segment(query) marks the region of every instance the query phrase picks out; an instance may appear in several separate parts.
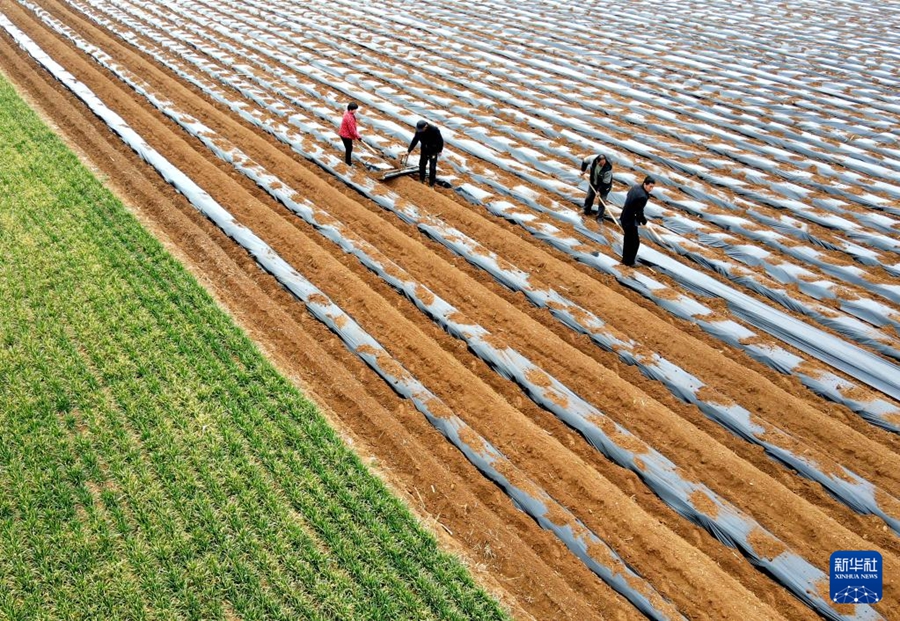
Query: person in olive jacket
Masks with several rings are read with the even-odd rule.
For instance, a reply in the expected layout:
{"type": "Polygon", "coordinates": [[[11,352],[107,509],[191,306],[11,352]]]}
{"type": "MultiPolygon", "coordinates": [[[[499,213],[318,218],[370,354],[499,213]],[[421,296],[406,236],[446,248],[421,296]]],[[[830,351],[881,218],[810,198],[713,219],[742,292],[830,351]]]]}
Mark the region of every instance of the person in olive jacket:
{"type": "Polygon", "coordinates": [[[429,167],[429,185],[433,186],[436,179],[436,170],[437,160],[444,147],[444,142],[439,127],[425,120],[419,120],[416,126],[416,132],[408,148],[407,157],[417,144],[421,142],[421,147],[419,163],[419,182],[425,182],[426,163],[429,167]]]}
{"type": "Polygon", "coordinates": [[[640,185],[635,185],[628,191],[619,220],[624,233],[622,263],[627,266],[634,266],[640,243],[640,239],[637,226],[647,224],[647,220],[644,214],[644,209],[649,199],[650,194],[655,186],[655,179],[648,175],[640,185]]]}
{"type": "Polygon", "coordinates": [[[613,182],[613,165],[603,153],[597,155],[584,158],[581,165],[582,177],[587,173],[589,185],[583,207],[584,215],[590,215],[595,198],[599,194],[600,201],[596,218],[601,221],[604,216],[607,197],[612,188],[613,182]]]}

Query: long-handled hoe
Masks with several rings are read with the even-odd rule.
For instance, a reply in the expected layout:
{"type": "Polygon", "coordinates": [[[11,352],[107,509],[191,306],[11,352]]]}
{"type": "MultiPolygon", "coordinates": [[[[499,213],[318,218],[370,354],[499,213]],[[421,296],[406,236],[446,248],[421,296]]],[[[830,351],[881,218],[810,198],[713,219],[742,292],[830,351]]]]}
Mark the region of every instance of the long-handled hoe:
{"type": "Polygon", "coordinates": [[[653,241],[658,245],[664,248],[669,248],[669,244],[664,241],[660,236],[655,225],[648,223],[645,228],[649,238],[653,241]]]}
{"type": "MultiPolygon", "coordinates": [[[[651,240],[660,246],[668,248],[668,244],[660,237],[655,225],[648,223],[645,228],[646,231],[651,240]]],[[[621,212],[617,214],[613,208],[604,202],[592,184],[591,187],[597,195],[598,201],[604,208],[607,211],[611,214],[616,225],[622,230],[621,224],[619,222],[618,217],[621,212]]]]}
{"type": "Polygon", "coordinates": [[[377,157],[384,159],[384,155],[376,151],[366,143],[363,141],[359,141],[360,145],[371,154],[377,157]]]}
{"type": "Polygon", "coordinates": [[[608,205],[602,199],[600,194],[589,181],[588,183],[595,194],[599,203],[603,208],[605,212],[609,212],[613,220],[618,227],[623,230],[621,225],[618,219],[618,214],[608,205]]]}

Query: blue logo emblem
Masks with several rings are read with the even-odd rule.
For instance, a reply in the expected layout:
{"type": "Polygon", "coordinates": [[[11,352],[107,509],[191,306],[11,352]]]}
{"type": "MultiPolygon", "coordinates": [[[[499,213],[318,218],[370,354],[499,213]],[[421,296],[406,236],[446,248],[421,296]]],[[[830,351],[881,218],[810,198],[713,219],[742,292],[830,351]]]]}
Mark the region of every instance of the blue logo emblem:
{"type": "Polygon", "coordinates": [[[833,602],[839,604],[874,604],[881,601],[883,589],[883,567],[881,554],[875,551],[836,551],[831,555],[830,564],[830,596],[833,602]]]}

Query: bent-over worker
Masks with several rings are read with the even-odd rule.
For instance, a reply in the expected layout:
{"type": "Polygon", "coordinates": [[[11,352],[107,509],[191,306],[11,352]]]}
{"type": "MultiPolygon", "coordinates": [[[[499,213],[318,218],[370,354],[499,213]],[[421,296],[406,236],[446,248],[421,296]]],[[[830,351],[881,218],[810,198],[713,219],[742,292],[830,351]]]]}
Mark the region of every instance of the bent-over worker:
{"type": "Polygon", "coordinates": [[[408,148],[407,157],[417,144],[421,143],[419,166],[419,182],[425,182],[426,163],[429,168],[429,185],[433,186],[436,179],[436,168],[438,156],[442,153],[444,142],[439,127],[425,120],[419,120],[416,126],[416,132],[408,148]]]}
{"type": "Polygon", "coordinates": [[[599,194],[599,204],[596,218],[601,221],[604,216],[607,197],[612,188],[613,182],[613,167],[606,155],[601,153],[597,155],[583,158],[581,166],[581,177],[587,175],[589,185],[583,208],[584,215],[590,215],[595,198],[599,194]]]}

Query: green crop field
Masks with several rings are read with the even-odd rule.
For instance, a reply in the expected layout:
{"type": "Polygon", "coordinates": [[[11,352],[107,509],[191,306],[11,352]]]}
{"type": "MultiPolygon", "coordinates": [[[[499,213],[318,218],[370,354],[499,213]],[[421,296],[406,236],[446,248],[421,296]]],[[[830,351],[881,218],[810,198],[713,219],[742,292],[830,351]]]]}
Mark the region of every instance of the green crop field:
{"type": "Polygon", "coordinates": [[[17,96],[7,82],[0,78],[0,619],[433,619],[505,619],[499,605],[479,589],[456,559],[439,551],[433,538],[340,441],[309,401],[280,376],[199,285],[142,227],[17,96]]]}

